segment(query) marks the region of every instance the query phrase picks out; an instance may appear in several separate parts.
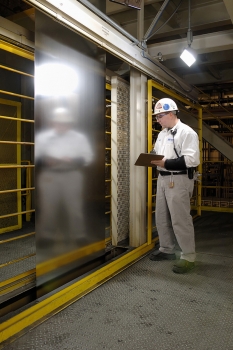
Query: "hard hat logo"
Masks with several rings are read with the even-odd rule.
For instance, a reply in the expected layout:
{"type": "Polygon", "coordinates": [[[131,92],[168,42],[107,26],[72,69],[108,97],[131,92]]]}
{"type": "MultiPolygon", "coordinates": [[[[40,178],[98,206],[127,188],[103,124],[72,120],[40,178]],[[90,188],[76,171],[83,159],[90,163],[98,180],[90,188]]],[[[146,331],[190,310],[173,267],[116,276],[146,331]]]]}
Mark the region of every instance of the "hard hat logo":
{"type": "Polygon", "coordinates": [[[162,107],[163,106],[159,103],[156,104],[156,109],[161,109],[162,107]]]}
{"type": "Polygon", "coordinates": [[[163,107],[164,110],[169,110],[170,106],[169,104],[164,104],[163,107]]]}
{"type": "Polygon", "coordinates": [[[178,108],[175,102],[169,98],[164,98],[160,100],[156,103],[154,110],[154,115],[164,112],[174,111],[178,111],[178,108]]]}

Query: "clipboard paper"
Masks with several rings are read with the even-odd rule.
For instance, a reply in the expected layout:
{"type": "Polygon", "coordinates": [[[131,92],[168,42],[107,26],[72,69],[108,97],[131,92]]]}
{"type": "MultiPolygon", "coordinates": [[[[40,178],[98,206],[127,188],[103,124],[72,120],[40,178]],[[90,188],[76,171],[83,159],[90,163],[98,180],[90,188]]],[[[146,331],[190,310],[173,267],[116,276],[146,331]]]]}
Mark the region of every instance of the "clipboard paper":
{"type": "Polygon", "coordinates": [[[151,153],[141,153],[135,163],[136,166],[156,167],[156,165],[152,165],[151,162],[151,161],[156,160],[160,160],[164,158],[164,156],[163,155],[159,155],[151,153]]]}

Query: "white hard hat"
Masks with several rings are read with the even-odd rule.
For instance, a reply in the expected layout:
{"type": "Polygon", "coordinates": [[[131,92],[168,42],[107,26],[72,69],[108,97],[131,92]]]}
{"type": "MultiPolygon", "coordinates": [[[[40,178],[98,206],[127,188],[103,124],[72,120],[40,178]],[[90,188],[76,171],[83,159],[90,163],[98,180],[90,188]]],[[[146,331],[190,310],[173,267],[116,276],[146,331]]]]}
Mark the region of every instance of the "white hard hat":
{"type": "Polygon", "coordinates": [[[178,108],[176,104],[172,99],[168,98],[162,98],[164,99],[160,99],[155,105],[154,110],[153,116],[154,115],[164,112],[174,111],[178,111],[178,108]]]}

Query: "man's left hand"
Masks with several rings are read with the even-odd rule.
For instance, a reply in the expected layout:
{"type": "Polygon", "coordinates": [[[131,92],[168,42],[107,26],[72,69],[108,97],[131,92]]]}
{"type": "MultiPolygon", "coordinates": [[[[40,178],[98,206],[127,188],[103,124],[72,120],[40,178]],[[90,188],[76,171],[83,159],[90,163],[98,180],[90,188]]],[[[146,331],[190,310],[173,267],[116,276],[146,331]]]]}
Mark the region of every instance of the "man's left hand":
{"type": "Polygon", "coordinates": [[[165,168],[165,162],[166,158],[165,157],[161,160],[157,160],[151,161],[151,164],[158,166],[162,168],[165,168]]]}

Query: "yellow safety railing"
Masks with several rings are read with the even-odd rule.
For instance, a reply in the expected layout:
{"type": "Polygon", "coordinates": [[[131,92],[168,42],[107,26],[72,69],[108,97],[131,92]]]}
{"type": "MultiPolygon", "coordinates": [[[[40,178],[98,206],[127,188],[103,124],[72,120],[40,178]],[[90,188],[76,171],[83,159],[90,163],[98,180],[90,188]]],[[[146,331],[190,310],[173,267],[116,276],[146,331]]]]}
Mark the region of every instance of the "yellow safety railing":
{"type": "MultiPolygon", "coordinates": [[[[0,196],[15,193],[14,201],[17,202],[9,212],[1,212],[0,219],[4,220],[10,218],[17,217],[17,225],[2,226],[0,230],[0,245],[3,250],[4,245],[22,240],[35,235],[35,232],[24,233],[8,236],[5,239],[5,234],[10,231],[18,230],[22,228],[22,216],[26,215],[26,221],[30,221],[32,213],[36,211],[32,207],[32,191],[36,189],[32,185],[32,170],[34,166],[29,160],[21,161],[22,146],[34,146],[34,142],[21,141],[21,127],[22,123],[34,124],[34,120],[21,118],[21,104],[22,103],[10,100],[0,99],[0,104],[3,106],[8,106],[3,108],[4,114],[6,113],[7,107],[11,108],[15,108],[15,115],[11,116],[7,115],[0,115],[0,120],[4,121],[3,125],[12,123],[16,123],[16,126],[14,126],[16,138],[13,140],[0,140],[1,147],[10,147],[14,150],[15,154],[12,158],[13,162],[7,162],[0,164],[0,170],[13,171],[13,173],[15,188],[8,186],[12,183],[7,181],[7,186],[1,187],[0,196]],[[22,170],[25,170],[25,183],[22,189],[22,170]],[[25,210],[22,209],[22,198],[25,197],[25,210]],[[15,157],[16,161],[13,160],[15,157]]],[[[4,280],[0,283],[0,296],[2,295],[6,296],[7,292],[13,292],[23,287],[28,283],[35,282],[35,269],[14,277],[9,280],[6,275],[4,280]]],[[[35,253],[26,254],[22,251],[22,256],[13,255],[9,260],[1,263],[0,268],[5,268],[34,257],[35,253]]],[[[35,100],[32,97],[1,90],[0,92],[6,95],[14,96],[22,98],[35,100]]],[[[0,68],[8,70],[20,74],[24,73],[1,65],[0,68]]],[[[32,76],[32,75],[25,73],[24,75],[32,76]]]]}

